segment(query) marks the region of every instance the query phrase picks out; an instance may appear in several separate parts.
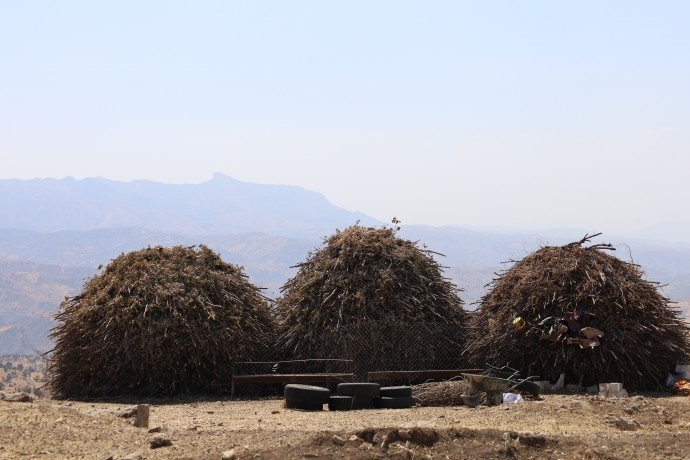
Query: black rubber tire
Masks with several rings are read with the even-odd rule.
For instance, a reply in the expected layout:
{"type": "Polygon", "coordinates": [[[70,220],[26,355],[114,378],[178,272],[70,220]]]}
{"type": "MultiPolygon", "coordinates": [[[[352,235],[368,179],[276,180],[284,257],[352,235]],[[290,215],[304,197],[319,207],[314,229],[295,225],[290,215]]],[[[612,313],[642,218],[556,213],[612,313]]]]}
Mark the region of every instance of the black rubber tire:
{"type": "Polygon", "coordinates": [[[412,386],[391,386],[389,387],[380,387],[380,397],[412,397],[412,386]]]}
{"type": "Polygon", "coordinates": [[[380,396],[380,384],[376,383],[339,383],[336,390],[336,394],[340,396],[367,396],[373,398],[380,396]]]}
{"type": "Polygon", "coordinates": [[[286,399],[285,402],[285,407],[289,409],[293,409],[313,411],[323,411],[323,404],[311,402],[298,401],[294,401],[286,399]]]}
{"type": "Polygon", "coordinates": [[[534,382],[526,381],[517,385],[514,389],[522,392],[531,394],[535,396],[538,396],[540,392],[540,386],[534,382]]]}
{"type": "Polygon", "coordinates": [[[286,400],[290,400],[294,402],[299,402],[320,404],[322,405],[327,403],[331,394],[329,389],[322,387],[310,385],[296,384],[287,384],[284,389],[284,396],[286,400]]]}
{"type": "Polygon", "coordinates": [[[362,409],[370,409],[374,407],[374,398],[366,396],[330,396],[328,404],[328,409],[331,411],[355,410],[362,409]]]}
{"type": "Polygon", "coordinates": [[[402,397],[383,397],[375,398],[374,403],[375,408],[381,408],[398,409],[416,407],[416,398],[409,396],[404,396],[402,397]]]}

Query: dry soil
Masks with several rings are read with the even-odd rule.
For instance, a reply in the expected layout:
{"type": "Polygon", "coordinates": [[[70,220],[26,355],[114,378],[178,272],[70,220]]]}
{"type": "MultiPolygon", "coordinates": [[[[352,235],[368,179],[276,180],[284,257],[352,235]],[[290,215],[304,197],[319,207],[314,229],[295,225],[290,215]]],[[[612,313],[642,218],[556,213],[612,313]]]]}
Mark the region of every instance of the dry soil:
{"type": "Polygon", "coordinates": [[[466,406],[333,412],[310,412],[284,409],[282,400],[241,401],[196,399],[177,401],[78,402],[41,399],[30,402],[0,402],[0,459],[207,459],[236,458],[289,459],[316,458],[398,458],[402,459],[441,458],[461,459],[494,458],[583,459],[651,459],[690,458],[690,398],[686,396],[638,395],[625,398],[602,398],[597,396],[553,394],[522,403],[470,408],[466,406]],[[149,428],[134,427],[131,419],[120,416],[136,403],[150,404],[149,428]],[[153,435],[167,440],[171,445],[154,448],[151,443],[153,435]]]}

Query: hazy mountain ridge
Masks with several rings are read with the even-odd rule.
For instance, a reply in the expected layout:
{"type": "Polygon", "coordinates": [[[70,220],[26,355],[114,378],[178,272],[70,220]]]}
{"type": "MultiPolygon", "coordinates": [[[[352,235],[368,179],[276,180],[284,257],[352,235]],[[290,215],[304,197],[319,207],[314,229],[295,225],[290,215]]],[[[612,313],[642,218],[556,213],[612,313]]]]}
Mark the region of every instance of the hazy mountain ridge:
{"type": "MultiPolygon", "coordinates": [[[[243,266],[251,282],[264,289],[268,297],[277,298],[280,288],[296,271],[295,265],[306,260],[310,251],[321,246],[324,237],[359,221],[365,225],[380,226],[384,224],[357,213],[350,213],[331,205],[320,195],[297,188],[240,183],[220,174],[208,182],[189,186],[169,186],[146,181],[116,182],[99,179],[79,181],[72,180],[0,181],[0,211],[10,209],[16,215],[0,222],[0,354],[21,349],[30,353],[31,347],[44,349],[54,313],[65,296],[78,293],[85,280],[120,254],[150,246],[207,245],[229,263],[243,266]],[[74,227],[50,232],[44,229],[70,225],[74,227]],[[145,222],[148,227],[131,227],[131,222],[145,222]],[[174,221],[183,232],[169,231],[174,221]],[[251,232],[231,232],[238,228],[253,228],[251,232]],[[286,195],[278,201],[275,194],[286,195]]],[[[560,245],[581,239],[586,232],[575,229],[534,232],[492,232],[453,226],[437,227],[403,224],[398,234],[431,251],[460,289],[466,308],[473,309],[495,275],[540,247],[547,245],[560,245]]],[[[664,294],[675,300],[690,299],[690,245],[627,239],[602,234],[593,242],[613,244],[617,250],[611,253],[624,260],[639,264],[649,280],[661,283],[664,294]]],[[[680,306],[687,312],[687,302],[680,306]]]]}
{"type": "Polygon", "coordinates": [[[78,180],[71,178],[60,179],[0,180],[0,212],[4,217],[0,224],[0,228],[53,232],[64,230],[90,230],[100,228],[125,227],[145,228],[165,232],[189,235],[232,234],[260,232],[289,237],[319,237],[331,233],[335,227],[348,225],[358,220],[367,225],[376,225],[380,222],[361,213],[347,211],[330,204],[323,195],[297,187],[246,183],[218,173],[209,181],[199,184],[165,184],[143,180],[123,182],[97,178],[78,180]]]}

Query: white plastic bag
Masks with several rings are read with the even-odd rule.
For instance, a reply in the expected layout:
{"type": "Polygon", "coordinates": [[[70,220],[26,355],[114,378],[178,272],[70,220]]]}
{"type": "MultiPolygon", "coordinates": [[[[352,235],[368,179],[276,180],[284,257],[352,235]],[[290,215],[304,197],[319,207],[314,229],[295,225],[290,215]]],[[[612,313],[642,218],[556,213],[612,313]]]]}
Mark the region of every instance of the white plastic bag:
{"type": "Polygon", "coordinates": [[[503,403],[519,403],[524,402],[524,400],[520,394],[514,393],[509,393],[511,392],[507,393],[503,393],[503,403]]]}

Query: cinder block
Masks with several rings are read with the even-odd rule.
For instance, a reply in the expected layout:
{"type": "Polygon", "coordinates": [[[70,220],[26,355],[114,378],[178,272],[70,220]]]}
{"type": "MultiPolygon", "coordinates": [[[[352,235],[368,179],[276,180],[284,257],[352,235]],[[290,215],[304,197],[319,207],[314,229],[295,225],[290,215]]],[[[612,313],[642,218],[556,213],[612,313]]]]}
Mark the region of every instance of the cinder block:
{"type": "Polygon", "coordinates": [[[599,383],[599,391],[598,395],[604,397],[627,397],[628,395],[627,391],[623,387],[622,383],[616,382],[612,383],[599,383]]]}
{"type": "Polygon", "coordinates": [[[609,383],[609,392],[612,393],[616,393],[620,392],[623,388],[622,383],[609,383]]]}
{"type": "Polygon", "coordinates": [[[606,397],[610,396],[609,395],[609,384],[607,383],[600,383],[599,386],[599,396],[606,397]]]}

